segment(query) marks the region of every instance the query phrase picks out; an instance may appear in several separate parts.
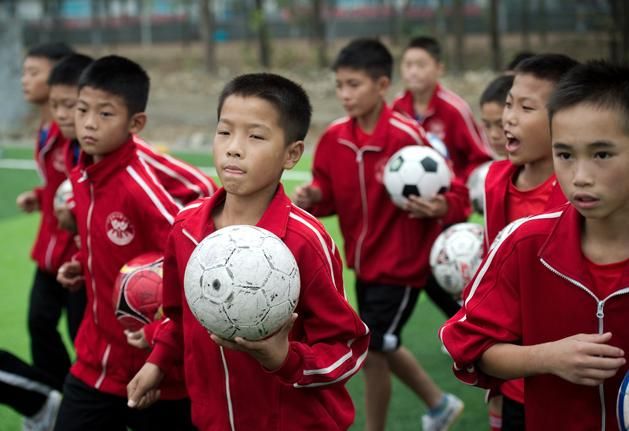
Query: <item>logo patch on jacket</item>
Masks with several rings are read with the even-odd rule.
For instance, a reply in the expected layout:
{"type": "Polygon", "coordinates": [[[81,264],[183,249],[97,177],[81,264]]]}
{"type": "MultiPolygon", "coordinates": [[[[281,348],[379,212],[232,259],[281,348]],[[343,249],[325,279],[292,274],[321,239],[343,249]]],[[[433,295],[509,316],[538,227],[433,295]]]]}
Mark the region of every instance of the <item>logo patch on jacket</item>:
{"type": "Polygon", "coordinates": [[[108,238],[115,244],[119,246],[123,246],[129,244],[133,239],[135,235],[135,229],[126,216],[120,212],[113,212],[106,218],[106,229],[108,238]]]}

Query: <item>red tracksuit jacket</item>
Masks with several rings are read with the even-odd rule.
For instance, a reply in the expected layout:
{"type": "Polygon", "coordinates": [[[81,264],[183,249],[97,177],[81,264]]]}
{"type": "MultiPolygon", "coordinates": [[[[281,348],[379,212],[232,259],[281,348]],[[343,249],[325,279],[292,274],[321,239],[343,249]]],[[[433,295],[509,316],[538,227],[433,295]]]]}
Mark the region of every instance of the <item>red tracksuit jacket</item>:
{"type": "MultiPolygon", "coordinates": [[[[507,210],[505,198],[508,192],[509,184],[513,181],[513,177],[519,168],[508,160],[499,160],[491,163],[485,181],[484,195],[485,209],[484,215],[485,223],[485,250],[488,250],[491,244],[500,231],[511,222],[507,219],[507,210]]],[[[564,205],[567,200],[556,179],[554,179],[553,188],[546,206],[546,211],[564,205]]]]}
{"type": "MultiPolygon", "coordinates": [[[[613,293],[604,298],[597,296],[580,246],[583,217],[569,204],[555,211],[527,218],[520,226],[492,249],[481,265],[470,285],[463,308],[441,328],[440,335],[442,342],[453,359],[455,375],[465,383],[487,387],[496,387],[502,381],[483,374],[476,364],[483,352],[496,343],[504,342],[525,345],[534,345],[557,340],[580,333],[614,333],[610,344],[629,352],[629,326],[626,321],[629,308],[629,265],[613,293]]],[[[617,429],[615,408],[616,398],[622,377],[629,368],[627,363],[600,388],[573,384],[553,375],[541,375],[525,378],[526,430],[553,430],[589,431],[617,429]]]]}
{"type": "Polygon", "coordinates": [[[403,113],[416,120],[427,132],[432,133],[441,139],[447,147],[455,174],[466,181],[469,175],[474,168],[487,161],[491,160],[485,136],[475,121],[469,105],[460,96],[438,84],[429,102],[426,116],[422,119],[418,119],[413,104],[413,94],[408,90],[394,100],[393,109],[403,113]]]}
{"type": "Polygon", "coordinates": [[[445,225],[465,221],[469,215],[470,208],[467,188],[458,179],[454,178],[449,192],[445,194],[448,205],[448,214],[442,219],[410,219],[409,214],[394,205],[382,182],[384,166],[389,158],[400,148],[410,145],[429,145],[422,130],[415,122],[385,106],[382,111],[370,142],[359,148],[355,136],[356,121],[346,117],[331,124],[320,139],[314,155],[313,170],[313,185],[321,189],[322,201],[310,211],[319,217],[337,213],[344,238],[346,259],[349,267],[354,269],[358,278],[364,281],[398,285],[423,286],[430,272],[428,259],[432,244],[445,225]]]}
{"type": "Polygon", "coordinates": [[[191,313],[184,296],[183,281],[186,265],[196,245],[215,230],[211,211],[225,200],[225,191],[221,189],[211,197],[190,205],[180,213],[169,236],[164,265],[164,311],[168,318],[156,335],[156,344],[148,361],[167,368],[171,361],[184,351],[186,382],[192,405],[192,420],[200,430],[235,431],[264,430],[283,431],[324,430],[346,430],[354,420],[354,407],[344,384],[360,367],[367,353],[369,336],[367,328],[345,299],[342,282],[342,262],[334,243],[316,218],[291,204],[281,185],[257,225],[274,233],[282,239],[294,255],[300,269],[301,291],[296,311],[299,315],[289,336],[290,344],[288,356],[281,368],[274,372],[267,371],[248,354],[218,347],[191,313]]]}
{"type": "Polygon", "coordinates": [[[57,220],[54,214],[53,205],[54,198],[57,188],[66,178],[67,174],[64,161],[64,148],[66,140],[62,136],[57,124],[53,122],[50,126],[47,139],[42,148],[36,145],[35,156],[38,170],[43,181],[43,185],[35,188],[41,214],[40,226],[30,255],[40,269],[52,274],[56,273],[61,264],[69,260],[76,251],[72,233],[58,228],[57,220]]]}
{"type": "MultiPolygon", "coordinates": [[[[82,246],[79,253],[84,272],[87,297],[86,310],[75,341],[77,358],[70,372],[85,383],[103,392],[126,397],[126,385],[148,358],[148,352],[128,345],[123,331],[114,314],[112,299],[114,281],[121,267],[132,258],[149,251],[163,251],[168,233],[180,208],[157,180],[148,165],[139,157],[134,143],[129,141],[95,165],[90,162],[92,158],[81,152],[78,164],[72,171],[70,177],[73,188],[78,229],[82,246]]],[[[182,375],[175,370],[164,387],[163,398],[181,398],[186,395],[182,375]]]]}

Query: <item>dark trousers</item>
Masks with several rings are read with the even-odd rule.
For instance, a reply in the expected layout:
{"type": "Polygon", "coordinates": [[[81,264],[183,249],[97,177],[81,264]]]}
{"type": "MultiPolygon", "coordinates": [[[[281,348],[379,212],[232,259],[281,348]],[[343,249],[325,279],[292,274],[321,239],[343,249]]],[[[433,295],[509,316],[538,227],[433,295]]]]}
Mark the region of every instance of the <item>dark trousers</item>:
{"type": "Polygon", "coordinates": [[[525,431],[525,416],[524,405],[507,397],[503,397],[502,420],[502,431],[525,431]]]}
{"type": "Polygon", "coordinates": [[[127,408],[127,398],[104,393],[91,387],[69,374],[63,388],[63,400],[56,420],[55,431],[126,431],[128,426],[132,431],[191,431],[195,430],[190,418],[190,403],[188,399],[176,400],[160,400],[147,409],[140,410],[127,408]]]}
{"type": "Polygon", "coordinates": [[[447,318],[454,316],[460,308],[459,303],[454,299],[452,295],[447,292],[440,287],[434,276],[430,275],[423,289],[435,305],[444,313],[447,318]]]}
{"type": "Polygon", "coordinates": [[[38,268],[35,273],[29,304],[28,317],[28,325],[31,343],[31,352],[34,366],[41,369],[52,377],[54,388],[61,390],[64,381],[70,367],[70,358],[57,327],[62,311],[66,309],[69,335],[74,340],[83,316],[86,300],[84,288],[71,293],[56,281],[56,275],[48,273],[38,268]]]}
{"type": "Polygon", "coordinates": [[[52,391],[52,380],[43,372],[31,366],[9,352],[0,349],[0,403],[11,407],[23,416],[30,417],[37,413],[42,407],[46,401],[49,393],[52,391]]]}

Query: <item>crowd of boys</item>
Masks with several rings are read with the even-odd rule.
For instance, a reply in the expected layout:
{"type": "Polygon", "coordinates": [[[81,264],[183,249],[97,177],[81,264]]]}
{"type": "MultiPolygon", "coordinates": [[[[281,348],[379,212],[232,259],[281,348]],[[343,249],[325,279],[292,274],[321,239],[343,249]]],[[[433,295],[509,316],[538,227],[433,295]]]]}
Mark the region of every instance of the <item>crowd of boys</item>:
{"type": "Polygon", "coordinates": [[[314,152],[311,183],[299,186],[290,198],[280,182],[283,171],[300,162],[312,112],[308,96],[298,84],[272,73],[238,75],[225,86],[219,98],[213,158],[221,188],[199,170],[153,149],[138,136],[147,122],[149,76],[135,61],[112,55],[94,60],[61,44],[46,44],[29,50],[24,63],[23,86],[26,99],[39,107],[42,119],[34,152],[44,185],[17,197],[20,209],[41,212],[41,223],[32,255],[37,264],[29,305],[32,368],[6,352],[0,359],[1,398],[25,416],[25,430],[347,430],[354,421],[354,406],[344,384],[362,368],[365,384],[365,430],[385,430],[394,374],[427,406],[420,422],[424,430],[448,430],[465,408],[456,395],[443,392],[402,342],[401,333],[424,289],[450,319],[438,331],[456,376],[464,382],[489,389],[491,429],[509,430],[572,429],[616,429],[615,399],[626,365],[629,334],[623,319],[629,291],[629,181],[623,180],[629,160],[629,70],[601,61],[582,64],[559,54],[529,55],[488,85],[480,99],[482,127],[478,126],[466,102],[438,82],[444,68],[438,42],[426,36],[413,39],[403,53],[400,71],[406,90],[389,106],[386,100],[393,73],[393,58],[384,44],[374,39],[355,39],[340,51],[333,65],[337,96],[348,116],[333,122],[321,136],[314,152]],[[193,316],[183,294],[183,278],[188,259],[197,244],[217,229],[236,224],[257,225],[278,235],[293,253],[300,269],[301,295],[294,314],[279,331],[264,340],[224,339],[208,333],[193,316]],[[485,258],[459,303],[438,288],[427,263],[432,243],[447,226],[468,220],[471,210],[465,182],[473,170],[492,159],[485,182],[485,258]],[[430,199],[411,195],[403,209],[393,205],[382,183],[382,168],[393,153],[408,145],[431,145],[427,132],[439,139],[454,175],[449,190],[430,199]],[[163,317],[134,332],[123,329],[115,318],[111,292],[118,270],[129,260],[150,250],[164,253],[163,317]],[[344,291],[340,251],[316,216],[338,215],[347,266],[356,274],[357,311],[348,303],[344,291]],[[65,309],[77,358],[72,365],[56,327],[65,309]],[[56,188],[69,178],[74,196],[64,208],[52,208],[56,188]]]}

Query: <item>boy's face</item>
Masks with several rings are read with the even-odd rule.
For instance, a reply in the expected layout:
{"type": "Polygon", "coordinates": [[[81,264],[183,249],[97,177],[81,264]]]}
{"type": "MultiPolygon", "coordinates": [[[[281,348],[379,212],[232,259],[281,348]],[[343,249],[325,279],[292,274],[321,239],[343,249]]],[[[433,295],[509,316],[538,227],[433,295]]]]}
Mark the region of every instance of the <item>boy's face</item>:
{"type": "Polygon", "coordinates": [[[552,121],[553,161],[557,178],[567,198],[586,219],[593,220],[615,222],[615,226],[624,226],[629,218],[629,181],[627,181],[627,168],[629,164],[629,135],[622,127],[623,123],[618,111],[596,108],[586,104],[580,104],[555,113],[552,121]]]}
{"type": "Polygon", "coordinates": [[[47,83],[50,72],[53,66],[51,61],[43,57],[26,57],[23,66],[22,76],[21,80],[24,97],[26,101],[35,104],[43,104],[47,102],[49,95],[49,87],[47,83]]]}
{"type": "Polygon", "coordinates": [[[364,71],[347,68],[340,68],[335,71],[336,79],[336,95],[348,115],[353,118],[360,118],[368,116],[378,107],[384,99],[389,85],[389,79],[383,76],[375,80],[364,71]]]}
{"type": "Polygon", "coordinates": [[[419,48],[409,48],[404,53],[401,64],[401,76],[406,88],[412,92],[420,92],[432,91],[437,83],[443,71],[443,64],[434,59],[426,50],[419,48]]]}
{"type": "Polygon", "coordinates": [[[503,105],[496,102],[489,102],[483,104],[481,107],[481,118],[483,128],[489,140],[490,145],[494,153],[501,158],[507,158],[507,152],[505,147],[507,143],[502,123],[503,105]]]}
{"type": "Polygon", "coordinates": [[[75,108],[77,103],[78,93],[78,89],[76,86],[62,85],[54,85],[50,86],[49,103],[53,119],[58,125],[64,137],[70,139],[76,138],[75,125],[75,108]]]}
{"type": "Polygon", "coordinates": [[[213,145],[214,162],[221,182],[227,192],[234,195],[247,196],[274,192],[284,169],[290,169],[297,163],[303,152],[303,141],[297,141],[286,145],[285,131],[281,125],[278,111],[272,104],[258,97],[245,97],[238,95],[231,95],[225,99],[220,114],[213,145]]]}
{"type": "Polygon", "coordinates": [[[552,156],[550,132],[546,106],[548,100],[555,86],[553,82],[536,78],[529,74],[519,74],[515,76],[514,83],[508,94],[503,113],[503,126],[507,140],[506,149],[510,161],[517,165],[521,165],[546,159],[550,160],[552,156]]]}
{"type": "Polygon", "coordinates": [[[86,85],[79,92],[75,116],[76,135],[82,150],[94,157],[94,161],[100,161],[102,157],[118,149],[128,138],[130,133],[138,133],[143,127],[146,121],[145,113],[137,113],[129,117],[127,106],[122,98],[112,94],[86,85]]]}

